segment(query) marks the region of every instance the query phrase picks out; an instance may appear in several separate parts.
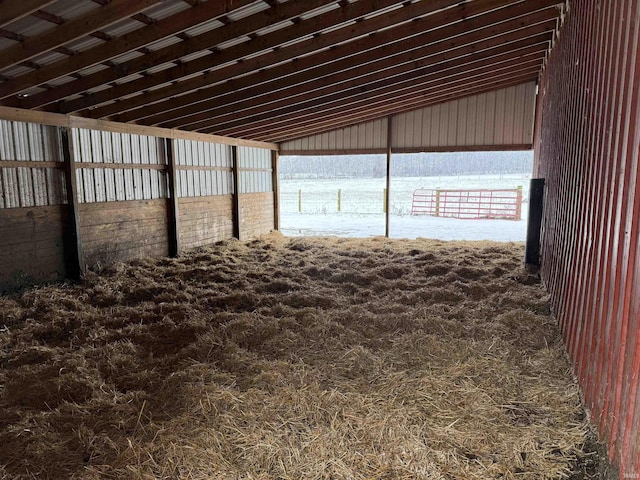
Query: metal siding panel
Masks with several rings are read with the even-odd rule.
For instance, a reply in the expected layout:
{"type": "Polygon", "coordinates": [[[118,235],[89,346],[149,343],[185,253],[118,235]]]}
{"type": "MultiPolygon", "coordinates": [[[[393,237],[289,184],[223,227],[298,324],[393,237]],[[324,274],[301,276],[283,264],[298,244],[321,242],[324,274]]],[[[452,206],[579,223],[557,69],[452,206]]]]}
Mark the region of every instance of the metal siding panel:
{"type": "Polygon", "coordinates": [[[485,110],[484,129],[484,133],[483,137],[485,141],[485,144],[492,145],[496,145],[494,135],[497,127],[496,122],[496,92],[489,92],[486,96],[485,110]]]}
{"type": "Polygon", "coordinates": [[[496,93],[495,118],[495,122],[496,126],[494,140],[495,138],[495,144],[500,144],[504,142],[505,136],[505,131],[506,127],[505,122],[505,91],[503,90],[496,93]]]}
{"type": "Polygon", "coordinates": [[[447,129],[446,141],[445,145],[450,146],[454,146],[456,143],[457,112],[457,101],[447,104],[449,119],[446,127],[447,129]]]}
{"type": "Polygon", "coordinates": [[[36,161],[43,161],[44,159],[42,136],[42,127],[43,126],[31,123],[27,123],[27,130],[29,142],[29,160],[36,161]]]}
{"type": "Polygon", "coordinates": [[[640,107],[638,49],[640,1],[598,3],[591,1],[574,4],[541,78],[540,120],[535,142],[538,149],[536,166],[539,175],[549,179],[543,248],[543,278],[550,289],[554,310],[558,312],[569,351],[576,364],[576,371],[602,436],[609,441],[609,452],[619,465],[621,478],[636,475],[640,468],[640,446],[638,442],[638,375],[640,368],[638,337],[638,222],[640,207],[637,195],[640,184],[638,175],[639,111],[640,107]],[[594,18],[600,27],[595,30],[590,26],[594,18]]]}
{"type": "Polygon", "coordinates": [[[458,103],[458,109],[457,136],[457,145],[463,145],[467,144],[468,119],[469,105],[469,98],[462,98],[458,103]]]}
{"type": "Polygon", "coordinates": [[[14,160],[15,155],[14,142],[13,129],[12,122],[4,120],[0,120],[0,160],[14,160]]]}
{"type": "Polygon", "coordinates": [[[431,121],[432,109],[430,108],[422,109],[422,120],[423,130],[421,140],[421,145],[427,147],[431,145],[431,135],[432,125],[431,121]]]}
{"type": "Polygon", "coordinates": [[[515,88],[508,88],[504,94],[505,100],[504,104],[505,106],[505,110],[503,127],[504,135],[502,142],[506,144],[513,143],[514,134],[514,130],[513,117],[515,109],[515,88]]]}
{"type": "Polygon", "coordinates": [[[27,124],[20,122],[13,122],[14,146],[15,155],[14,160],[23,161],[29,160],[29,146],[27,124]]]}
{"type": "Polygon", "coordinates": [[[487,142],[484,136],[484,126],[486,121],[488,120],[486,116],[487,106],[487,94],[483,94],[475,97],[474,113],[472,118],[469,119],[472,123],[471,128],[472,135],[469,141],[469,145],[487,145],[487,142]]]}
{"type": "Polygon", "coordinates": [[[523,133],[522,144],[533,144],[533,137],[535,118],[536,90],[536,85],[534,82],[530,82],[527,87],[525,110],[525,128],[523,133]]]}

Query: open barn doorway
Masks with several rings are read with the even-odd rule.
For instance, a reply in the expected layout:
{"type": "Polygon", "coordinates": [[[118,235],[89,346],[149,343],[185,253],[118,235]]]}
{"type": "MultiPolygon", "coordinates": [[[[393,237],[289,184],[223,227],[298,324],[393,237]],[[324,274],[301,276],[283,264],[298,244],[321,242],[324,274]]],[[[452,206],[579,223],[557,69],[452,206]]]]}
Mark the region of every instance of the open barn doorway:
{"type": "Polygon", "coordinates": [[[389,194],[389,236],[393,238],[429,238],[447,240],[473,240],[524,241],[526,235],[528,187],[532,169],[533,151],[506,151],[500,152],[449,152],[393,154],[391,161],[390,182],[388,190],[386,181],[386,155],[282,156],[280,160],[280,190],[281,232],[289,236],[326,236],[367,237],[385,234],[386,199],[387,190],[389,194]]]}

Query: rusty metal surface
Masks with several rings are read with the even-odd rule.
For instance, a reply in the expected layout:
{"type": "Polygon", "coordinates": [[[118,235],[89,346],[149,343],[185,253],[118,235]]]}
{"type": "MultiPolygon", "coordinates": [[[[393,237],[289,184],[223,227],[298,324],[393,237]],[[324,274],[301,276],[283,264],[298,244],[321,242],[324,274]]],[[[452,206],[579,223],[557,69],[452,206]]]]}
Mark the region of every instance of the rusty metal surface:
{"type": "Polygon", "coordinates": [[[621,467],[621,478],[640,478],[640,406],[639,397],[640,351],[640,178],[639,170],[640,120],[640,0],[587,0],[571,4],[542,74],[537,109],[535,175],[546,178],[547,190],[543,223],[542,276],[550,292],[551,300],[594,422],[608,445],[610,457],[621,467]]]}

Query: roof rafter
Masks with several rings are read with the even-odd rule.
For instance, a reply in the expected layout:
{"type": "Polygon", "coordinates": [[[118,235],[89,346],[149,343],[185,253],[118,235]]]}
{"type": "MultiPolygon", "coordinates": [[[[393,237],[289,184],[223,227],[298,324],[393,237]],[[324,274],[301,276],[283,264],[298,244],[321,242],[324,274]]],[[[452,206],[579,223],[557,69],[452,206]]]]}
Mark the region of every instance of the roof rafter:
{"type": "MultiPolygon", "coordinates": [[[[63,97],[85,91],[91,88],[114,81],[132,74],[142,72],[154,66],[177,60],[181,57],[201,51],[211,49],[223,42],[250,34],[262,28],[290,19],[308,11],[326,4],[326,0],[310,0],[303,2],[288,2],[250,16],[198,35],[188,38],[181,42],[150,52],[143,56],[115,65],[111,68],[94,73],[50,91],[39,97],[35,97],[23,103],[33,107],[56,100],[63,97]]],[[[134,80],[124,85],[135,84],[134,80]]],[[[154,77],[153,73],[148,78],[154,77]]]]}
{"type": "MultiPolygon", "coordinates": [[[[106,61],[169,36],[177,34],[199,24],[228,13],[234,9],[252,2],[254,0],[219,0],[215,2],[205,2],[114,39],[85,51],[76,54],[69,58],[44,66],[37,70],[11,79],[5,82],[0,83],[0,99],[9,97],[24,90],[81,70],[106,61]]],[[[31,98],[44,103],[51,103],[47,99],[50,93],[46,91],[42,96],[36,95],[31,98]]],[[[30,107],[16,100],[0,102],[4,105],[30,107]]]]}
{"type": "Polygon", "coordinates": [[[428,78],[448,76],[452,73],[472,72],[476,66],[497,65],[504,61],[520,59],[524,56],[535,54],[537,58],[542,58],[547,49],[551,36],[550,32],[542,41],[535,44],[513,46],[508,44],[486,51],[436,64],[431,64],[418,69],[413,69],[393,76],[388,70],[375,75],[375,81],[368,81],[362,84],[362,79],[358,79],[342,84],[325,87],[324,91],[302,96],[286,101],[281,101],[234,114],[229,114],[208,119],[189,125],[188,130],[197,130],[204,127],[225,129],[245,126],[267,119],[277,119],[278,115],[284,112],[295,112],[302,111],[309,106],[317,106],[338,99],[347,98],[350,93],[357,94],[363,94],[383,88],[393,90],[399,88],[404,84],[418,84],[428,78]]]}
{"type": "Polygon", "coordinates": [[[475,42],[470,41],[471,34],[459,37],[461,46],[453,46],[450,41],[442,41],[411,51],[345,70],[341,70],[338,65],[332,66],[331,71],[336,72],[322,77],[318,74],[313,83],[297,83],[277,90],[271,83],[254,90],[250,98],[233,102],[228,96],[177,110],[170,110],[162,114],[147,118],[146,123],[177,127],[198,128],[198,122],[208,121],[232,114],[237,119],[245,115],[245,111],[266,111],[277,106],[278,101],[285,101],[291,103],[320,96],[323,91],[329,92],[334,89],[359,85],[428,67],[432,69],[438,68],[441,63],[473,55],[477,57],[503,51],[512,51],[518,48],[542,42],[550,39],[549,33],[555,28],[555,22],[548,21],[475,42]],[[187,116],[179,115],[190,111],[195,113],[187,116]],[[178,119],[168,121],[174,117],[178,119]]]}
{"type": "Polygon", "coordinates": [[[260,116],[252,121],[247,120],[239,124],[231,123],[198,130],[209,134],[214,132],[230,136],[250,136],[268,129],[289,128],[294,121],[305,119],[316,118],[321,115],[342,114],[360,106],[371,108],[379,103],[387,104],[406,98],[411,100],[415,95],[424,96],[429,92],[438,94],[443,85],[457,82],[468,83],[479,77],[517,70],[525,68],[540,71],[545,51],[539,51],[523,57],[504,60],[502,56],[495,63],[489,63],[469,69],[452,68],[451,71],[438,75],[433,74],[388,85],[383,81],[370,90],[364,91],[356,89],[332,95],[322,101],[310,101],[295,107],[272,111],[269,117],[260,116]]]}
{"type": "Polygon", "coordinates": [[[23,0],[19,1],[11,0],[0,0],[0,28],[27,16],[38,10],[47,6],[55,2],[57,0],[23,0]]]}
{"type": "Polygon", "coordinates": [[[472,83],[464,83],[441,90],[439,95],[426,98],[416,96],[412,99],[401,102],[397,105],[389,103],[369,109],[365,107],[359,111],[355,110],[348,114],[316,119],[295,125],[285,130],[265,131],[255,136],[255,139],[271,138],[281,142],[316,134],[348,126],[373,120],[390,115],[406,112],[477,94],[517,85],[537,79],[538,71],[524,70],[525,71],[484,78],[472,83]]]}
{"type": "Polygon", "coordinates": [[[428,32],[377,48],[372,48],[353,54],[354,46],[350,44],[343,44],[328,52],[323,52],[226,83],[115,116],[113,120],[126,121],[143,119],[150,124],[170,123],[175,126],[180,126],[208,118],[212,115],[238,111],[241,107],[235,104],[254,102],[262,105],[280,95],[291,96],[325,86],[401,65],[416,63],[416,67],[464,54],[473,52],[543,32],[555,25],[553,9],[546,9],[525,17],[510,18],[502,10],[490,16],[480,16],[468,20],[466,33],[462,33],[459,25],[454,24],[433,32],[428,32]],[[489,21],[500,22],[489,26],[489,21]],[[259,98],[267,95],[269,99],[259,98]]]}
{"type": "MultiPolygon", "coordinates": [[[[548,7],[547,17],[553,18],[558,14],[553,7],[558,0],[530,0],[513,4],[513,0],[475,2],[454,7],[413,22],[407,23],[324,50],[263,71],[167,100],[160,99],[158,105],[148,104],[161,96],[152,91],[152,99],[146,94],[144,108],[133,109],[142,99],[133,98],[121,103],[112,104],[81,113],[96,118],[108,117],[122,111],[116,118],[120,121],[130,121],[204,101],[212,102],[229,92],[239,92],[234,96],[252,96],[254,91],[259,92],[263,87],[257,85],[270,80],[277,80],[278,88],[286,88],[298,81],[315,81],[328,73],[332,74],[355,65],[369,63],[375,59],[405,52],[439,41],[445,45],[449,43],[456,47],[459,35],[467,31],[486,29],[471,35],[479,38],[499,34],[504,26],[492,26],[548,7]],[[454,20],[461,15],[465,20],[462,25],[454,20]],[[240,92],[244,87],[251,91],[240,92]],[[293,75],[292,79],[284,78],[293,75]],[[502,7],[496,11],[498,5],[502,7]]],[[[222,70],[216,70],[218,82],[230,76],[222,70]]],[[[522,26],[530,22],[525,17],[516,21],[522,26]]],[[[265,59],[260,65],[267,64],[265,59]]]]}
{"type": "MultiPolygon", "coordinates": [[[[143,98],[129,98],[123,104],[122,111],[207,86],[212,82],[216,82],[295,58],[295,57],[330,47],[336,44],[403,22],[407,22],[449,6],[459,3],[459,0],[436,0],[411,4],[385,14],[339,28],[328,33],[313,37],[283,48],[276,48],[283,44],[362,17],[391,6],[403,4],[401,0],[378,0],[374,2],[357,2],[295,24],[289,27],[264,35],[209,56],[200,58],[136,81],[125,83],[80,99],[64,103],[60,107],[62,112],[72,112],[103,103],[153,87],[227,63],[264,52],[263,54],[229,66],[212,70],[202,75],[145,93],[143,98]]],[[[482,0],[489,4],[503,4],[509,0],[482,0]]],[[[454,8],[466,10],[474,4],[465,4],[454,8]]],[[[451,22],[456,15],[450,12],[451,22]]]]}
{"type": "Polygon", "coordinates": [[[113,0],[109,3],[99,7],[78,17],[68,21],[61,25],[36,36],[28,38],[19,44],[0,52],[0,70],[30,59],[38,55],[52,50],[67,43],[140,12],[161,1],[162,0],[113,0]]]}

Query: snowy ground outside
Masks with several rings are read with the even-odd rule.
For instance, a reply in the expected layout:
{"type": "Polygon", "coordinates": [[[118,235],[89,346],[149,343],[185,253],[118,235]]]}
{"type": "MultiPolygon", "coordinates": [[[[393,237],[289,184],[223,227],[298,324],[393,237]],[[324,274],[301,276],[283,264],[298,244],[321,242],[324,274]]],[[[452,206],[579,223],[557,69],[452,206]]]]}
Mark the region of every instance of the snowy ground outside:
{"type": "MultiPolygon", "coordinates": [[[[329,236],[362,237],[384,235],[386,217],[383,211],[385,178],[361,178],[357,179],[280,179],[281,231],[286,236],[329,236]],[[340,212],[338,212],[338,189],[340,192],[340,212]]],[[[529,175],[471,175],[469,176],[409,177],[393,178],[391,183],[390,234],[391,238],[432,238],[446,240],[474,240],[525,241],[527,204],[522,207],[523,218],[519,221],[503,220],[468,220],[410,215],[413,190],[420,188],[466,189],[485,188],[497,189],[523,187],[523,199],[528,200],[529,175]]]]}

